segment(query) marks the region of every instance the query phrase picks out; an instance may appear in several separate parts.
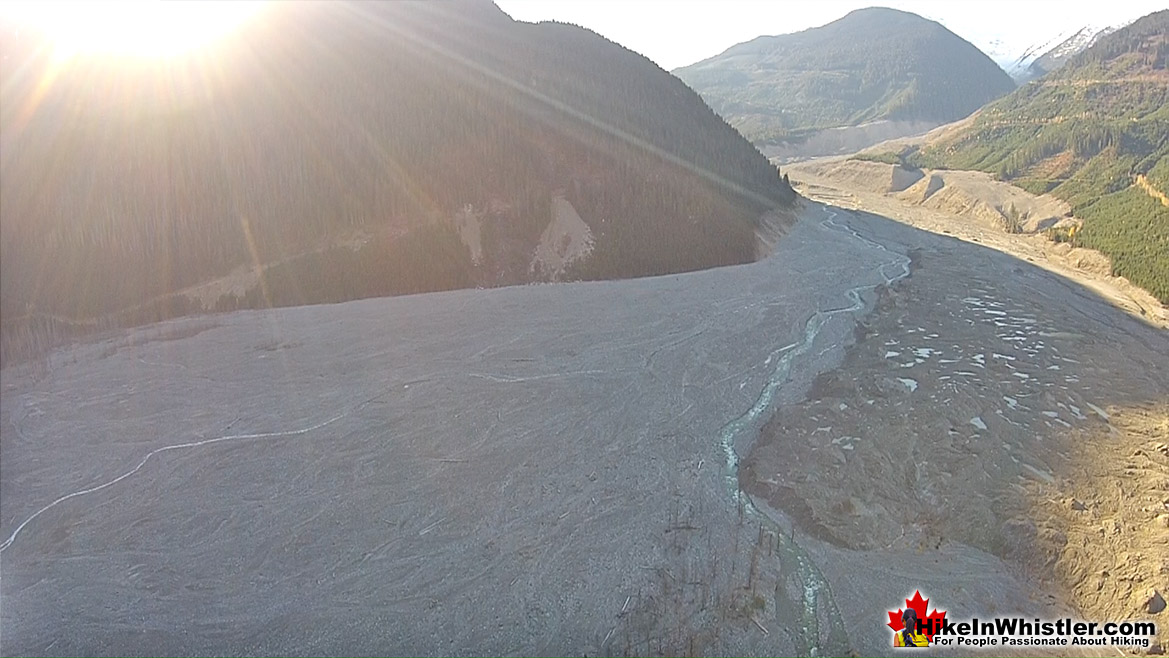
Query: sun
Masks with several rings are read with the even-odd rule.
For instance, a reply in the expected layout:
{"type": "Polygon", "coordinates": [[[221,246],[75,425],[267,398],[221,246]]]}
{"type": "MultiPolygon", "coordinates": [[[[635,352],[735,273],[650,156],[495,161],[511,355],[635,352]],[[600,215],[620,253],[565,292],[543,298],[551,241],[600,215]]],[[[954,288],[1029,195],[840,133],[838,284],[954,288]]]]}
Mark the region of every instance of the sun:
{"type": "Polygon", "coordinates": [[[68,1],[56,2],[50,1],[0,3],[0,12],[45,35],[52,41],[56,55],[65,57],[95,55],[108,55],[153,58],[179,55],[207,46],[259,11],[265,3],[261,0],[224,1],[214,0],[169,0],[68,1]]]}

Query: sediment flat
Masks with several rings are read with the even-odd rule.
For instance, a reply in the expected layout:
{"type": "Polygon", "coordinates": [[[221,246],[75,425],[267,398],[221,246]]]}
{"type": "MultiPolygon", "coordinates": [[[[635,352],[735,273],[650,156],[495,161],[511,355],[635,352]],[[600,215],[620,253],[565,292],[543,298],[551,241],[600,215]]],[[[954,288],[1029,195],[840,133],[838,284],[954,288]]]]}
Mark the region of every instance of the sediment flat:
{"type": "MultiPolygon", "coordinates": [[[[1059,610],[989,549],[957,539],[928,551],[902,544],[883,549],[879,570],[869,546],[827,542],[782,510],[756,508],[736,491],[738,478],[724,445],[748,464],[775,442],[754,440],[773,412],[801,404],[822,374],[838,371],[848,345],[869,346],[857,327],[883,291],[931,274],[929,263],[897,277],[915,250],[971,250],[959,258],[986,259],[985,249],[867,215],[808,203],[804,217],[766,260],[749,265],[647,279],[474,290],[192,318],[156,325],[56,352],[36,367],[6,368],[2,373],[0,488],[0,638],[10,654],[253,654],[714,653],[757,654],[883,652],[890,638],[879,619],[927,575],[937,599],[971,614],[1007,609],[1031,616],[1059,610]]],[[[1067,286],[1052,274],[1025,271],[1019,285],[1067,286]]],[[[1060,317],[1047,323],[1060,331],[1079,332],[1060,317]]]]}

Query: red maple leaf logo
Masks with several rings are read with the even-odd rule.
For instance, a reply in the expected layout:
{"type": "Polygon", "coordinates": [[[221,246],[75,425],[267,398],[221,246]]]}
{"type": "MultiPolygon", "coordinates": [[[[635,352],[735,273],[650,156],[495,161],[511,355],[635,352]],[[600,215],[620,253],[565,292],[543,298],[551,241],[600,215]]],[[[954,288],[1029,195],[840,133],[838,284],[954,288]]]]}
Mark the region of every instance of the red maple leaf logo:
{"type": "MultiPolygon", "coordinates": [[[[923,599],[919,591],[915,591],[914,598],[905,600],[907,606],[915,611],[919,620],[923,622],[922,632],[931,643],[936,631],[940,629],[946,615],[946,611],[939,611],[935,608],[933,612],[926,614],[929,599],[923,599]]],[[[895,633],[904,629],[904,623],[902,619],[903,609],[899,608],[896,612],[888,611],[889,621],[888,625],[895,633]]]]}

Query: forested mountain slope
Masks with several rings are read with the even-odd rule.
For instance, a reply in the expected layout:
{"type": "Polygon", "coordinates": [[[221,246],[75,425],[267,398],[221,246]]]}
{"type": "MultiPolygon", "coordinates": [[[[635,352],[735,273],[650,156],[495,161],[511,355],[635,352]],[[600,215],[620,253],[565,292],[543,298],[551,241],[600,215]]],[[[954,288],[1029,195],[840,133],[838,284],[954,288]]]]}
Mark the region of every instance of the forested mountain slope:
{"type": "Polygon", "coordinates": [[[586,30],[570,25],[517,23],[489,2],[418,3],[274,3],[211,50],[170,60],[56,59],[35,34],[10,32],[4,43],[0,231],[3,321],[7,331],[42,316],[75,323],[147,321],[201,310],[311,303],[479,285],[498,285],[550,278],[610,278],[660,274],[749,261],[755,256],[755,223],[762,211],[792,202],[794,194],[764,157],[681,82],[643,57],[586,30]],[[587,240],[570,265],[550,274],[532,259],[542,236],[548,243],[554,209],[567,201],[587,226],[587,240]],[[223,295],[180,294],[232,273],[263,274],[223,295]]]}
{"type": "Polygon", "coordinates": [[[827,25],[791,34],[761,37],[735,46],[715,57],[674,71],[746,136],[757,143],[798,138],[813,131],[879,120],[943,123],[961,118],[993,99],[1014,89],[1013,82],[988,56],[941,25],[911,13],[885,8],[868,8],[855,11],[827,25]]]}
{"type": "Polygon", "coordinates": [[[1059,69],[988,105],[967,125],[890,157],[920,167],[983,170],[1035,193],[1048,192],[1070,203],[1076,216],[1084,220],[1081,230],[1056,234],[1055,238],[1099,250],[1111,258],[1114,272],[1149,290],[1164,302],[1169,302],[1169,208],[1162,200],[1169,187],[1169,10],[1157,12],[1103,37],[1059,69]]]}

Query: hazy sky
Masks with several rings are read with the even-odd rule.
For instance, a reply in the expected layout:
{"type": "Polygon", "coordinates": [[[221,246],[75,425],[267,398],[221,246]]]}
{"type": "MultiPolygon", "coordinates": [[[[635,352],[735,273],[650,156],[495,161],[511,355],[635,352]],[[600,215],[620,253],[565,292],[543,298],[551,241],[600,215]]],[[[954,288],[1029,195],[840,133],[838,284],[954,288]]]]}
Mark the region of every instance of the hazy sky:
{"type": "Polygon", "coordinates": [[[877,5],[903,9],[937,21],[994,57],[1016,56],[1032,45],[1043,43],[1061,33],[1070,33],[1086,25],[1105,26],[1127,22],[1167,6],[1167,0],[890,0],[883,2],[848,0],[497,0],[497,4],[515,19],[526,21],[555,20],[581,25],[646,56],[668,70],[713,56],[733,45],[761,35],[783,34],[822,25],[858,8],[877,5]]]}

